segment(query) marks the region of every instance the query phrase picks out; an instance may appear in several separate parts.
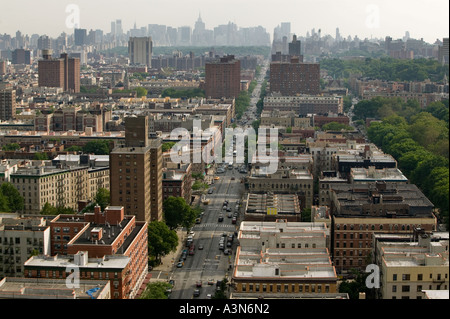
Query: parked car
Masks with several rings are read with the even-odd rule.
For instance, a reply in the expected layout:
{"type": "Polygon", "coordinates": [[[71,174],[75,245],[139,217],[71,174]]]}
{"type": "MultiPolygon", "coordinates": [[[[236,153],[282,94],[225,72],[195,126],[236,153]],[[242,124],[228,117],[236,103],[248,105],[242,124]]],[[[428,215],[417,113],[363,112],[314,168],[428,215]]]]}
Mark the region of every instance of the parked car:
{"type": "Polygon", "coordinates": [[[195,297],[199,297],[200,295],[200,290],[199,289],[195,289],[193,295],[195,297]]]}
{"type": "Polygon", "coordinates": [[[208,281],[208,285],[214,285],[214,280],[213,279],[209,279],[208,281]]]}
{"type": "Polygon", "coordinates": [[[232,222],[232,224],[236,224],[237,220],[237,218],[235,217],[233,217],[232,222]]]}
{"type": "Polygon", "coordinates": [[[183,262],[178,262],[177,267],[178,268],[182,268],[183,266],[183,262]]]}

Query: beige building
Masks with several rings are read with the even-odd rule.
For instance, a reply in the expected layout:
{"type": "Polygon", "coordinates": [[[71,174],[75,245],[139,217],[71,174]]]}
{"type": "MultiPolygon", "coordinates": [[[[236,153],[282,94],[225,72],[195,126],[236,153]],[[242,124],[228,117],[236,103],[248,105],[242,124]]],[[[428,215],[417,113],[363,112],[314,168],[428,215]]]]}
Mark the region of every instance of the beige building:
{"type": "Polygon", "coordinates": [[[23,265],[33,253],[42,254],[50,254],[51,238],[50,227],[46,225],[44,218],[16,218],[11,216],[11,218],[2,218],[0,215],[0,278],[5,277],[20,277],[24,275],[24,270],[23,265]]]}
{"type": "Polygon", "coordinates": [[[381,276],[380,283],[379,297],[383,299],[424,299],[424,291],[447,291],[448,297],[449,271],[449,241],[448,232],[444,233],[426,233],[416,229],[413,236],[409,235],[377,234],[374,237],[374,244],[375,262],[380,268],[381,276]]]}
{"type": "Polygon", "coordinates": [[[236,253],[234,270],[232,278],[232,284],[234,288],[234,293],[251,294],[256,293],[269,299],[271,295],[282,294],[322,294],[335,293],[337,289],[337,277],[327,249],[328,230],[324,224],[318,224],[290,222],[281,219],[274,222],[249,222],[245,221],[241,223],[238,235],[239,245],[236,253]]]}
{"type": "Polygon", "coordinates": [[[246,185],[249,191],[253,193],[257,193],[261,192],[266,193],[268,192],[297,194],[301,201],[301,206],[302,208],[311,206],[313,201],[313,175],[307,170],[279,169],[273,174],[268,174],[259,168],[253,167],[249,177],[247,177],[246,185]]]}
{"type": "Polygon", "coordinates": [[[39,214],[46,202],[55,207],[63,206],[78,211],[78,201],[93,200],[97,191],[101,187],[109,189],[109,166],[91,168],[88,166],[52,166],[50,161],[29,161],[18,167],[17,171],[9,175],[9,182],[15,186],[24,199],[24,211],[28,214],[39,214]]]}
{"type": "Polygon", "coordinates": [[[261,122],[260,124],[263,128],[264,126],[268,127],[270,126],[285,127],[285,128],[289,127],[305,129],[311,128],[311,117],[300,116],[296,113],[294,111],[290,110],[281,111],[277,109],[272,109],[270,110],[266,110],[261,113],[261,122]]]}

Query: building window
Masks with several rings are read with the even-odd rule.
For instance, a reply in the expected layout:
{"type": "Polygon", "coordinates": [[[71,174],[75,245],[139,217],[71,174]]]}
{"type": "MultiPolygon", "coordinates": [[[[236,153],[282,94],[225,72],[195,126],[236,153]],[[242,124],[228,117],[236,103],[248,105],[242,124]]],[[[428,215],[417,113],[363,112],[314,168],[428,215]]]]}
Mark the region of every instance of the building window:
{"type": "Polygon", "coordinates": [[[393,274],[393,281],[397,281],[397,274],[393,274]]]}
{"type": "Polygon", "coordinates": [[[420,281],[424,280],[423,279],[423,274],[418,274],[417,280],[420,281]]]}
{"type": "Polygon", "coordinates": [[[397,287],[398,286],[394,285],[392,287],[392,292],[395,292],[393,293],[397,292],[397,287]]]}
{"type": "Polygon", "coordinates": [[[409,292],[410,290],[410,286],[408,285],[403,285],[402,288],[402,292],[409,292]]]}
{"type": "Polygon", "coordinates": [[[410,274],[403,274],[402,276],[402,280],[405,281],[409,281],[410,279],[410,274]]]}

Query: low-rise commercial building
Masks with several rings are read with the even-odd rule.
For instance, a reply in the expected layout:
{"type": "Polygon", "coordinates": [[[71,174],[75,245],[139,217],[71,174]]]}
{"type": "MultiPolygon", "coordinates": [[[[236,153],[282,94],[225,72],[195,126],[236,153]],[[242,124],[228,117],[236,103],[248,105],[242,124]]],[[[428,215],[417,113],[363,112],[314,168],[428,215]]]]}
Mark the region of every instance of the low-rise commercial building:
{"type": "Polygon", "coordinates": [[[301,294],[306,293],[320,294],[337,293],[337,276],[330,259],[327,247],[328,230],[324,224],[287,222],[286,220],[277,220],[273,222],[242,222],[239,229],[238,238],[240,244],[237,249],[234,272],[232,277],[233,293],[252,294],[258,293],[265,294],[269,299],[271,294],[282,294],[291,295],[295,293],[301,294]]]}

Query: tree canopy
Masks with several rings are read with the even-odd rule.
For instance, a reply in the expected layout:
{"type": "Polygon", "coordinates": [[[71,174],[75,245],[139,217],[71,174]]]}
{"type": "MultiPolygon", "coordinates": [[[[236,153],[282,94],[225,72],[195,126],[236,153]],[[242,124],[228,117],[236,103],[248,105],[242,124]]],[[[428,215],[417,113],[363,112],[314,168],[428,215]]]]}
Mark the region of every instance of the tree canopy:
{"type": "Polygon", "coordinates": [[[175,231],[170,229],[164,222],[160,221],[154,221],[149,224],[148,229],[148,250],[149,258],[154,258],[155,261],[159,263],[162,257],[176,250],[178,243],[178,236],[175,231]]]}
{"type": "Polygon", "coordinates": [[[14,185],[8,182],[4,182],[0,187],[0,211],[7,212],[14,212],[21,211],[24,207],[24,198],[20,194],[18,190],[14,186],[14,185]]]}
{"type": "Polygon", "coordinates": [[[359,74],[363,77],[368,77],[388,81],[422,81],[429,79],[432,81],[441,81],[445,75],[449,75],[448,67],[444,66],[436,60],[423,58],[410,60],[404,60],[387,57],[379,58],[367,58],[363,60],[344,60],[336,58],[328,59],[324,59],[320,61],[320,65],[321,69],[328,71],[329,74],[336,78],[349,78],[351,74],[359,74]]]}
{"type": "Polygon", "coordinates": [[[180,197],[176,197],[170,196],[163,203],[163,207],[164,219],[167,225],[170,229],[174,229],[180,226],[190,229],[193,226],[198,215],[198,212],[187,204],[184,198],[180,197]]]}

